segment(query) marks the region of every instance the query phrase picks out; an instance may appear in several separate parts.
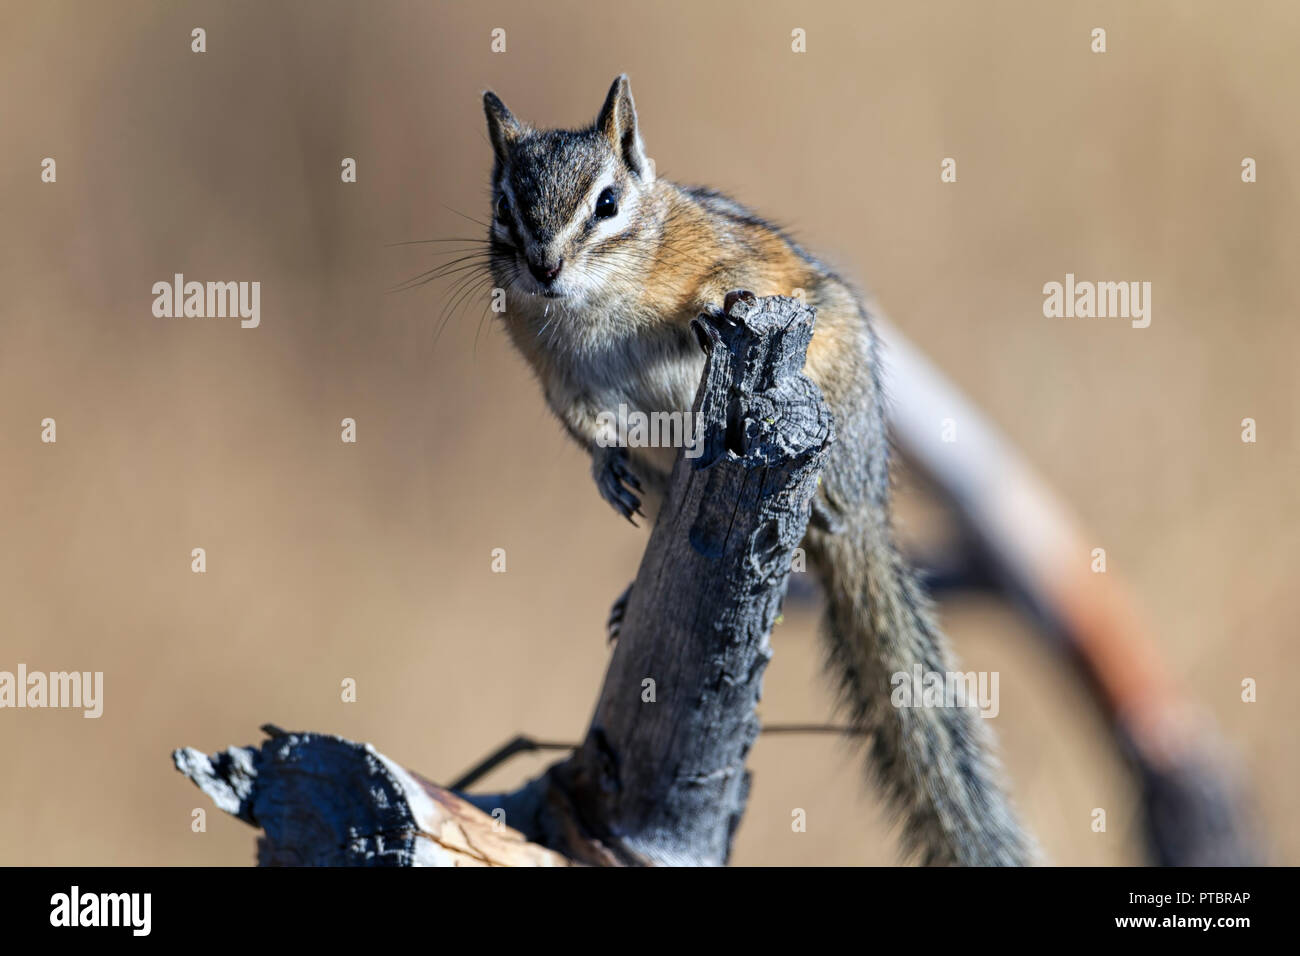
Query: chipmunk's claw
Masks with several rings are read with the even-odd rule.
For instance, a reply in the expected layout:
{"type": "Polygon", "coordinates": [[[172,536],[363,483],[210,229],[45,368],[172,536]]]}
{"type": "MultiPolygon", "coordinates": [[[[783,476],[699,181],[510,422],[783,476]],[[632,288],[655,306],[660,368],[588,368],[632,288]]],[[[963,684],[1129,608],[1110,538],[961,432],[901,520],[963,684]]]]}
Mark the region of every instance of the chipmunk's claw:
{"type": "Polygon", "coordinates": [[[620,449],[610,449],[593,460],[593,475],[601,495],[615,510],[635,526],[634,515],[643,515],[639,496],[635,492],[642,490],[642,485],[627,463],[626,454],[620,449]]]}
{"type": "Polygon", "coordinates": [[[633,585],[629,584],[611,607],[606,625],[607,633],[607,644],[611,644],[618,638],[625,616],[633,585]]]}

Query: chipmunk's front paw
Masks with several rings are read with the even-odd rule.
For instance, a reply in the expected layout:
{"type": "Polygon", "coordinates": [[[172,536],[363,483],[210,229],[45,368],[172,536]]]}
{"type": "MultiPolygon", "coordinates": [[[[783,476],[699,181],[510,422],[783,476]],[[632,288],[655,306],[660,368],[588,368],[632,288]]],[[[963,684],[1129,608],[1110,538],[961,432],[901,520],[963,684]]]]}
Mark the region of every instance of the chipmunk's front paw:
{"type": "Polygon", "coordinates": [[[634,525],[633,515],[644,515],[640,507],[640,499],[636,492],[642,491],[642,485],[630,468],[625,451],[619,448],[599,449],[593,457],[593,476],[602,497],[617,511],[634,525]]]}

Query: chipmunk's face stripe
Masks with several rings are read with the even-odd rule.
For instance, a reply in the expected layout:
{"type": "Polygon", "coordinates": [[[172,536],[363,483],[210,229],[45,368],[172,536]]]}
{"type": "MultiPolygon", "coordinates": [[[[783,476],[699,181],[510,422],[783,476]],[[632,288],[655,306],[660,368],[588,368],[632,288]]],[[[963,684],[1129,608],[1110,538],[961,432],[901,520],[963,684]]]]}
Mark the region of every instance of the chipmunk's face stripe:
{"type": "Polygon", "coordinates": [[[634,226],[639,197],[632,187],[626,172],[612,154],[607,159],[603,173],[588,190],[575,214],[575,225],[581,238],[590,242],[583,251],[588,255],[599,255],[608,239],[625,234],[630,235],[634,226]],[[601,218],[598,214],[598,203],[608,189],[614,201],[616,209],[615,214],[601,218]]]}

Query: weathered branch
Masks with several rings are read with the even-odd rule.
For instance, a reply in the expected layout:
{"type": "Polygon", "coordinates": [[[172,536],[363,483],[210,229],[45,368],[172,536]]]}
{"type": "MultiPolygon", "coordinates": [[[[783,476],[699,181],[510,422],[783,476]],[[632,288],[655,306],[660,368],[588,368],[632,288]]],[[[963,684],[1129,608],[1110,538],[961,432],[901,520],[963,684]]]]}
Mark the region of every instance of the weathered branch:
{"type": "Polygon", "coordinates": [[[694,328],[708,357],[693,413],[703,420],[703,454],[694,460],[680,455],[629,599],[620,633],[586,739],[571,756],[512,794],[460,798],[406,773],[369,748],[318,735],[290,735],[267,742],[259,751],[234,749],[211,760],[192,750],[177,751],[177,765],[227,810],[265,829],[262,863],[338,862],[405,865],[456,861],[446,833],[460,834],[479,862],[497,862],[507,848],[518,862],[548,862],[544,846],[578,862],[603,865],[723,864],[745,807],[749,783],[744,761],[759,729],[754,711],[770,649],[768,638],[784,596],[793,552],[803,538],[819,474],[832,438],[831,413],[802,369],[813,326],[813,311],[796,300],[732,293],[719,314],[698,318],[694,328]],[[490,855],[478,835],[495,821],[472,810],[474,806],[504,819],[540,846],[530,847],[511,835],[490,855]]]}

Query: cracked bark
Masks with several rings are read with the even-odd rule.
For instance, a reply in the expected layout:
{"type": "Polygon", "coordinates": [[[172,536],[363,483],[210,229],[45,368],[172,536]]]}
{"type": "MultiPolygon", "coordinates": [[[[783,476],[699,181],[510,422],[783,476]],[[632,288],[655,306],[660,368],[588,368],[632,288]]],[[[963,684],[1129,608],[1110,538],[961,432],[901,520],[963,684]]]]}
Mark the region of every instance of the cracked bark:
{"type": "Polygon", "coordinates": [[[755,709],[793,554],[804,534],[816,486],[833,435],[830,413],[815,385],[801,373],[815,313],[796,299],[731,293],[720,312],[699,317],[693,327],[708,359],[693,411],[703,418],[703,451],[695,460],[680,454],[626,608],[625,618],[586,737],[574,753],[513,793],[459,796],[401,769],[370,747],[324,735],[279,733],[259,748],[234,748],[210,758],[188,747],[175,753],[176,766],[227,811],[264,830],[258,862],[272,864],[400,865],[541,865],[574,862],[595,865],[719,865],[726,862],[750,786],[744,761],[759,729],[755,709]]]}

